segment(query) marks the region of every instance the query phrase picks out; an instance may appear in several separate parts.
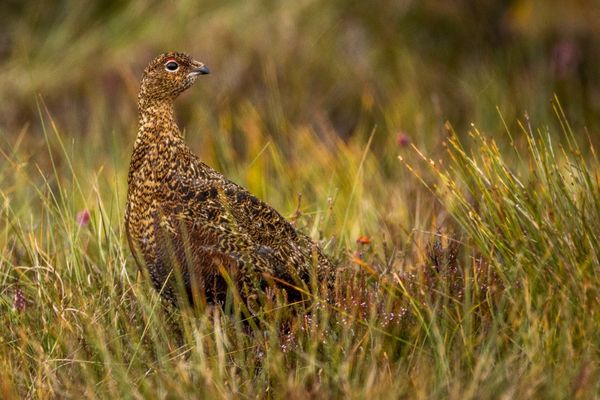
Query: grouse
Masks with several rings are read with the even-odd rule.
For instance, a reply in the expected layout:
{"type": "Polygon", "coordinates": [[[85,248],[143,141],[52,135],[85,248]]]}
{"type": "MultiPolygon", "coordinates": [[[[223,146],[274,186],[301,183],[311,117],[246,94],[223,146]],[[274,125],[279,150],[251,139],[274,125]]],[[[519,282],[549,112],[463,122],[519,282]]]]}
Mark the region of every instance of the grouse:
{"type": "Polygon", "coordinates": [[[125,217],[126,234],[130,248],[139,267],[146,268],[154,286],[166,300],[179,305],[179,293],[183,293],[191,303],[215,304],[224,301],[229,285],[234,285],[242,300],[246,301],[272,285],[284,288],[290,297],[299,298],[310,288],[331,289],[335,278],[332,262],[326,257],[316,242],[297,230],[276,210],[204,163],[186,145],[174,118],[174,100],[194,83],[199,76],[210,73],[208,68],[185,53],[169,52],[156,57],[144,71],[138,98],[139,118],[139,130],[134,145],[128,176],[128,190],[125,217]],[[176,290],[179,284],[186,292],[176,290]]]}

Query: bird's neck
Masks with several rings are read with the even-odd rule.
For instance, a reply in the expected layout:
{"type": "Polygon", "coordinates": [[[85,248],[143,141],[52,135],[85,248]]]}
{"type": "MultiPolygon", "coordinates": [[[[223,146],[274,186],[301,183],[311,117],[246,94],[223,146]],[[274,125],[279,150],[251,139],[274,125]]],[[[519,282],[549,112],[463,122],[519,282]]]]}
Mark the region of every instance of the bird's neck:
{"type": "Polygon", "coordinates": [[[139,118],[139,130],[136,142],[143,141],[155,142],[161,139],[168,139],[181,138],[180,132],[175,120],[173,102],[171,99],[157,100],[152,100],[140,99],[138,104],[139,118]]]}

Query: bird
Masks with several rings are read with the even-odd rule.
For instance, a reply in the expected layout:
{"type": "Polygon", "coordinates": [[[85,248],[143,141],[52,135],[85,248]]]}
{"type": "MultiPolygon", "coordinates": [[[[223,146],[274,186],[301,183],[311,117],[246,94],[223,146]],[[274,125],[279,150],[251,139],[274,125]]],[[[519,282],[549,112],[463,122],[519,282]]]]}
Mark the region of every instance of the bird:
{"type": "Polygon", "coordinates": [[[128,174],[128,185],[125,222],[127,240],[136,263],[147,274],[161,297],[178,307],[184,297],[191,304],[223,304],[232,285],[241,300],[247,304],[270,287],[282,288],[291,300],[301,299],[316,288],[322,293],[331,292],[335,279],[335,269],[333,263],[316,242],[298,230],[275,209],[203,162],[191,150],[185,142],[174,116],[174,101],[183,92],[192,86],[199,76],[210,74],[206,65],[181,52],[168,52],[155,57],[144,70],[138,97],[139,129],[134,143],[128,174]]]}

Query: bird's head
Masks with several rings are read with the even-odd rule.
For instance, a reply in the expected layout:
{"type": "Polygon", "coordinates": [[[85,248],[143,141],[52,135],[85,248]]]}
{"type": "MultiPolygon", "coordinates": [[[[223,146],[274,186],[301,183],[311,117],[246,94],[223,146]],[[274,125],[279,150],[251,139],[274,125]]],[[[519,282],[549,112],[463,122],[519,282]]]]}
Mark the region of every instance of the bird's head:
{"type": "Polygon", "coordinates": [[[190,87],[195,81],[199,75],[209,74],[209,69],[202,63],[195,60],[185,53],[175,52],[168,52],[160,55],[153,60],[147,67],[144,72],[141,85],[140,96],[147,100],[173,100],[181,93],[190,87]]]}

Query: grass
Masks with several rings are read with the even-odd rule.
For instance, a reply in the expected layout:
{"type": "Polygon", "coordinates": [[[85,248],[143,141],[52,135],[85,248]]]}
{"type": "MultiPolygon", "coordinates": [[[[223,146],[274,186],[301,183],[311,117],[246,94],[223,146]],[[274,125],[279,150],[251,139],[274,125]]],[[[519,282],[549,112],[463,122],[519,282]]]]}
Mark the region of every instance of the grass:
{"type": "MultiPolygon", "coordinates": [[[[485,51],[496,28],[457,5],[454,11],[418,2],[374,7],[344,2],[246,3],[215,1],[153,4],[135,1],[82,7],[77,1],[64,0],[56,7],[28,3],[1,13],[8,36],[0,44],[3,70],[0,85],[0,398],[473,398],[595,398],[600,392],[599,281],[600,193],[596,130],[594,75],[555,78],[541,31],[514,33],[520,40],[502,42],[496,52],[485,51]],[[213,72],[177,101],[177,114],[191,148],[206,162],[274,206],[317,241],[341,264],[336,301],[289,305],[269,292],[257,316],[248,321],[238,310],[168,309],[133,262],[123,232],[126,175],[136,124],[135,98],[142,67],[154,54],[163,49],[186,49],[207,63],[213,72]],[[553,90],[561,93],[564,110],[556,98],[548,105],[553,90]]],[[[518,10],[499,20],[527,25],[525,10],[518,10]]],[[[584,72],[595,65],[592,58],[579,69],[584,72]]]]}
{"type": "MultiPolygon", "coordinates": [[[[335,147],[302,168],[293,169],[295,187],[311,187],[316,194],[301,203],[296,223],[326,244],[327,251],[341,260],[340,296],[334,306],[319,303],[291,306],[269,298],[253,324],[240,323],[241,317],[216,311],[166,310],[145,278],[136,270],[124,241],[121,222],[124,190],[111,177],[124,166],[108,165],[94,169],[76,156],[49,115],[42,113],[51,172],[45,174],[35,162],[26,162],[28,151],[16,143],[2,147],[7,167],[2,174],[3,223],[0,239],[2,251],[2,397],[210,397],[324,397],[448,397],[452,398],[513,397],[590,397],[599,391],[597,323],[598,303],[599,211],[598,163],[592,148],[584,149],[593,155],[587,159],[558,107],[556,117],[564,127],[564,144],[554,144],[546,128],[533,129],[527,119],[522,124],[523,148],[516,144],[502,151],[492,138],[473,128],[463,144],[452,131],[446,144],[448,156],[444,162],[430,160],[416,148],[402,156],[397,166],[412,171],[412,180],[421,182],[420,201],[441,204],[437,215],[426,211],[407,235],[412,244],[399,246],[388,243],[388,232],[379,229],[381,196],[389,186],[367,144],[337,142],[335,147]],[[89,223],[76,219],[77,211],[90,210],[89,223]],[[331,178],[318,180],[313,177],[333,168],[331,178]],[[322,192],[333,197],[329,204],[317,202],[322,192]],[[431,222],[432,217],[447,213],[444,224],[431,222]],[[353,244],[358,232],[367,232],[369,237],[353,244]]],[[[256,154],[242,181],[260,186],[263,178],[284,167],[282,151],[264,138],[257,138],[256,154]]],[[[307,131],[297,145],[314,155],[324,151],[315,134],[307,131]]],[[[266,192],[276,204],[285,198],[266,192]]],[[[400,208],[402,198],[385,199],[400,208]]]]}

